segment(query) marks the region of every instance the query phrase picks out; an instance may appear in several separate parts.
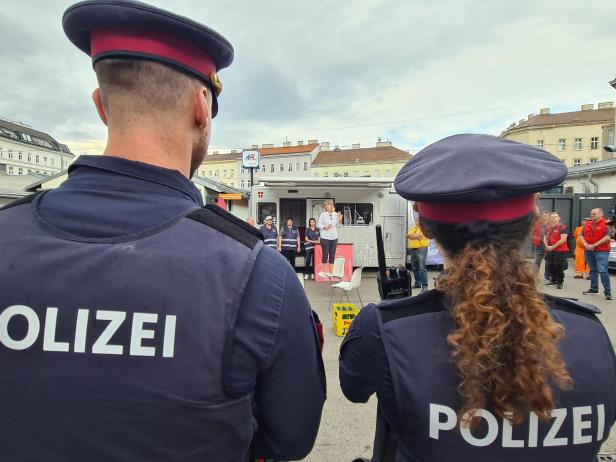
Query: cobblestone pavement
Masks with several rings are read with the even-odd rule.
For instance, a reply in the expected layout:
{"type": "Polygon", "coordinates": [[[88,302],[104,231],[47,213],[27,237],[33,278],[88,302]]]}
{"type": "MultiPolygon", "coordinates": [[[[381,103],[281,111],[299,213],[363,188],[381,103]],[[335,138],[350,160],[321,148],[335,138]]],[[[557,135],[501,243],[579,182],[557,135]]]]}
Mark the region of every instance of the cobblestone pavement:
{"type": "MultiPolygon", "coordinates": [[[[338,376],[338,353],[341,339],[333,333],[331,312],[329,305],[330,287],[326,284],[315,284],[312,280],[306,281],[305,288],[313,308],[319,315],[324,325],[325,345],[323,354],[328,383],[328,398],[325,404],[320,430],[312,453],[303,460],[311,462],[350,462],[356,457],[371,457],[376,414],[376,400],[374,396],[365,404],[354,404],[347,401],[340,390],[338,376]]],[[[605,300],[603,296],[585,296],[581,293],[589,287],[589,281],[573,279],[573,271],[567,271],[564,288],[560,291],[552,286],[541,288],[546,293],[583,300],[596,305],[603,311],[600,318],[608,330],[612,342],[616,347],[616,302],[605,300]]],[[[359,291],[364,304],[379,301],[375,272],[365,272],[359,291]]],[[[609,439],[604,445],[602,452],[616,452],[616,428],[614,428],[609,439]]],[[[352,301],[357,301],[357,294],[354,290],[350,295],[352,301]]],[[[616,287],[616,276],[611,274],[612,287],[616,287]]],[[[437,274],[431,272],[430,281],[437,274]]],[[[341,296],[337,290],[335,301],[341,296]]],[[[572,261],[568,267],[573,267],[572,261]]]]}

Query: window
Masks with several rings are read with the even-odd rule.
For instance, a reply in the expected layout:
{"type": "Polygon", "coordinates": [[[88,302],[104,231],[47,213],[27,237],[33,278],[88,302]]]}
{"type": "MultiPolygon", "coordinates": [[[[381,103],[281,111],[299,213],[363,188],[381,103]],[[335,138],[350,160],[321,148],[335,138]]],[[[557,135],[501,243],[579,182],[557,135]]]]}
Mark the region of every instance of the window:
{"type": "Polygon", "coordinates": [[[344,172],[343,175],[344,177],[348,177],[349,176],[348,172],[344,172]]]}
{"type": "Polygon", "coordinates": [[[319,177],[319,173],[318,172],[314,173],[313,177],[314,176],[317,177],[319,177]]]}
{"type": "Polygon", "coordinates": [[[264,173],[265,173],[266,169],[266,168],[265,164],[262,164],[261,167],[261,172],[264,173]]]}
{"type": "Polygon", "coordinates": [[[282,172],[284,171],[284,165],[281,163],[279,166],[279,171],[282,172]]]}
{"type": "Polygon", "coordinates": [[[22,152],[19,152],[18,155],[18,160],[22,160],[22,152]]]}
{"type": "Polygon", "coordinates": [[[354,178],[355,177],[358,177],[359,175],[359,171],[355,170],[354,170],[352,174],[354,178]]]}
{"type": "Polygon", "coordinates": [[[18,175],[23,175],[23,168],[19,167],[21,168],[18,168],[18,175]]]}
{"type": "Polygon", "coordinates": [[[558,146],[557,150],[560,152],[565,151],[566,145],[566,139],[562,139],[562,138],[558,140],[558,146]]]}
{"type": "Polygon", "coordinates": [[[40,160],[39,157],[39,155],[36,155],[35,158],[35,162],[38,164],[40,160]]]}
{"type": "Polygon", "coordinates": [[[299,171],[300,169],[300,163],[298,162],[297,164],[296,162],[296,166],[295,171],[299,171]]]}
{"type": "Polygon", "coordinates": [[[308,166],[307,162],[304,162],[303,166],[303,170],[306,171],[308,170],[308,166]]]}
{"type": "Polygon", "coordinates": [[[344,203],[336,202],[336,210],[341,210],[343,213],[343,225],[367,225],[372,222],[373,214],[373,203],[344,203]]]}
{"type": "Polygon", "coordinates": [[[54,160],[55,159],[51,158],[51,166],[54,166],[54,160]]]}
{"type": "Polygon", "coordinates": [[[590,159],[590,163],[593,163],[598,162],[599,158],[595,157],[591,158],[590,159]]]}
{"type": "Polygon", "coordinates": [[[28,154],[27,157],[27,161],[29,162],[33,161],[31,159],[31,154],[28,154]]]}
{"type": "Polygon", "coordinates": [[[335,177],[339,177],[339,173],[338,172],[334,172],[333,176],[335,177]]]}
{"type": "Polygon", "coordinates": [[[270,172],[273,172],[271,173],[275,172],[275,166],[273,163],[270,167],[270,172]]]}
{"type": "Polygon", "coordinates": [[[212,176],[212,171],[210,171],[212,170],[208,171],[208,176],[212,176]]]}
{"type": "Polygon", "coordinates": [[[607,145],[613,145],[614,143],[614,130],[609,130],[608,133],[608,140],[607,145]]]}
{"type": "Polygon", "coordinates": [[[374,176],[376,177],[380,177],[380,170],[374,170],[374,176]]]}
{"type": "Polygon", "coordinates": [[[217,169],[214,173],[214,176],[217,177],[219,176],[219,172],[217,169]]]}
{"type": "Polygon", "coordinates": [[[537,140],[536,147],[540,149],[543,149],[544,147],[544,141],[543,139],[541,140],[537,140]]]}
{"type": "Polygon", "coordinates": [[[264,223],[266,215],[272,216],[274,221],[273,226],[276,226],[277,218],[277,206],[275,202],[259,202],[257,205],[257,223],[264,223]]]}
{"type": "Polygon", "coordinates": [[[28,174],[31,174],[32,172],[32,170],[28,170],[28,174]]]}
{"type": "Polygon", "coordinates": [[[369,177],[370,175],[369,171],[367,170],[366,169],[363,173],[364,178],[365,177],[369,177]]]}
{"type": "Polygon", "coordinates": [[[13,154],[12,150],[9,150],[8,153],[8,157],[9,159],[13,159],[13,154]]]}
{"type": "Polygon", "coordinates": [[[251,180],[247,180],[247,187],[250,188],[251,186],[251,180]]]}
{"type": "Polygon", "coordinates": [[[581,159],[573,159],[573,166],[577,166],[581,165],[581,159]]]}
{"type": "Polygon", "coordinates": [[[598,149],[598,137],[592,137],[591,140],[591,149],[598,149]]]}
{"type": "Polygon", "coordinates": [[[323,176],[326,177],[330,176],[329,175],[329,173],[327,172],[323,172],[323,176]]]}
{"type": "Polygon", "coordinates": [[[387,177],[391,177],[392,175],[392,171],[390,170],[385,170],[385,176],[387,177]]]}
{"type": "Polygon", "coordinates": [[[227,178],[227,171],[225,168],[223,171],[223,178],[227,178]]]}
{"type": "Polygon", "coordinates": [[[582,149],[582,138],[575,138],[574,143],[574,150],[578,151],[582,149]]]}
{"type": "Polygon", "coordinates": [[[44,164],[47,164],[47,157],[45,157],[43,158],[44,164]]]}
{"type": "Polygon", "coordinates": [[[3,149],[0,147],[0,157],[4,157],[3,149]]]}
{"type": "Polygon", "coordinates": [[[243,175],[245,172],[244,168],[242,166],[241,168],[241,174],[243,175]]]}
{"type": "Polygon", "coordinates": [[[292,171],[292,163],[289,163],[288,166],[288,170],[289,172],[292,171]]]}
{"type": "Polygon", "coordinates": [[[12,166],[8,166],[8,172],[9,174],[13,174],[14,172],[14,167],[12,166]]]}
{"type": "Polygon", "coordinates": [[[245,187],[245,182],[244,180],[240,180],[240,187],[243,188],[245,187]]]}

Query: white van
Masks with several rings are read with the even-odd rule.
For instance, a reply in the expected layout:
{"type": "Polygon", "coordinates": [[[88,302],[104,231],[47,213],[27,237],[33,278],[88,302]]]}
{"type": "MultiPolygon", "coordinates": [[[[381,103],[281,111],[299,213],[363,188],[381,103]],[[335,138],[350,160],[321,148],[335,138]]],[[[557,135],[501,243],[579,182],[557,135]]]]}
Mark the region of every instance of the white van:
{"type": "MultiPolygon", "coordinates": [[[[295,178],[281,178],[263,179],[251,188],[250,209],[258,224],[262,225],[266,216],[272,215],[278,228],[288,217],[292,217],[302,236],[310,218],[317,219],[324,210],[323,204],[326,199],[333,199],[337,211],[343,211],[343,222],[338,231],[340,243],[353,244],[353,266],[378,267],[375,227],[378,224],[382,225],[387,266],[404,265],[405,256],[407,215],[407,202],[397,194],[393,188],[393,178],[332,178],[299,177],[295,178]]],[[[298,266],[304,265],[302,259],[298,258],[296,262],[298,266]]]]}

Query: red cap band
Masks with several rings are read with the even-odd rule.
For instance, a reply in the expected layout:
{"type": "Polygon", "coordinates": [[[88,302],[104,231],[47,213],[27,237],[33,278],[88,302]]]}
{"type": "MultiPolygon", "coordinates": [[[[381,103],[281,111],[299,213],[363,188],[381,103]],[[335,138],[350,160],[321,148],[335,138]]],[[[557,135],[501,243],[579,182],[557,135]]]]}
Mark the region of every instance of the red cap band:
{"type": "Polygon", "coordinates": [[[418,202],[418,209],[420,216],[432,220],[444,223],[462,223],[474,220],[484,220],[494,222],[503,222],[519,218],[534,211],[536,200],[535,194],[498,201],[478,203],[434,203],[418,202]]]}
{"type": "Polygon", "coordinates": [[[208,79],[217,71],[216,66],[212,58],[196,45],[177,36],[156,31],[120,28],[103,29],[92,30],[90,40],[90,54],[93,59],[102,54],[113,52],[132,52],[166,59],[188,68],[208,79]]]}

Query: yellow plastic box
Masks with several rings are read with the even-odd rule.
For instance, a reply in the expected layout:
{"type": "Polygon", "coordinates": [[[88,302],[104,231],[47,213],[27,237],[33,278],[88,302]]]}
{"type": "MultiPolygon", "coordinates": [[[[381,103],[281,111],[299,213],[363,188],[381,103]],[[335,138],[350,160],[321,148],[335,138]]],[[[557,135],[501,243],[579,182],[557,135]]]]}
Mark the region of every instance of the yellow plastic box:
{"type": "Polygon", "coordinates": [[[359,312],[359,308],[355,304],[347,303],[337,303],[333,305],[333,328],[336,335],[340,337],[345,336],[354,318],[359,312]]]}

